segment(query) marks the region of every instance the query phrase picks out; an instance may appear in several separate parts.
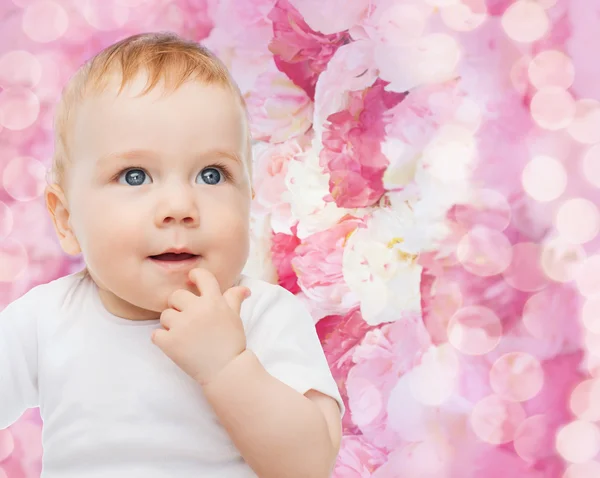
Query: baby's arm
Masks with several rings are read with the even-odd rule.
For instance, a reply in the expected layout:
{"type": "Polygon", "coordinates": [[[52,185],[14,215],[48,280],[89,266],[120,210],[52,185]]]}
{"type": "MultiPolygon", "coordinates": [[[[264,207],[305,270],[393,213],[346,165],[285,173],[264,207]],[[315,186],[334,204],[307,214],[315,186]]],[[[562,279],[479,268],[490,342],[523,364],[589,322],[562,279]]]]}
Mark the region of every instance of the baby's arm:
{"type": "Polygon", "coordinates": [[[29,310],[25,310],[23,297],[10,304],[0,312],[0,429],[4,429],[16,422],[26,409],[38,406],[37,365],[37,329],[36,318],[29,310]]]}
{"type": "Polygon", "coordinates": [[[340,437],[340,412],[337,404],[333,399],[324,396],[327,416],[319,405],[269,374],[260,363],[252,351],[247,350],[223,370],[217,379],[205,386],[205,395],[242,456],[260,478],[325,478],[330,476],[338,453],[340,437]]]}
{"type": "Polygon", "coordinates": [[[262,478],[325,478],[331,476],[341,441],[341,416],[338,402],[329,396],[338,393],[326,363],[311,317],[299,300],[284,290],[275,304],[266,304],[255,330],[249,333],[247,350],[235,359],[211,382],[204,386],[205,396],[241,454],[256,474],[262,478]],[[253,342],[253,335],[261,335],[260,343],[253,342]]]}

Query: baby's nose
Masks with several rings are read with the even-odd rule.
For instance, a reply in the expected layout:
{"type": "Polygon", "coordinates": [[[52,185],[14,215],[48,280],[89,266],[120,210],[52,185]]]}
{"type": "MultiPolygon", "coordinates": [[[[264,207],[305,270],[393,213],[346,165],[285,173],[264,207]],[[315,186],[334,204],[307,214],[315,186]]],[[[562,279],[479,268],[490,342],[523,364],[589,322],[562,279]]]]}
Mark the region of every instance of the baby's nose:
{"type": "Polygon", "coordinates": [[[180,224],[190,227],[198,226],[199,221],[198,208],[192,195],[180,190],[177,194],[170,195],[163,200],[157,210],[156,221],[158,227],[169,225],[180,224]]]}

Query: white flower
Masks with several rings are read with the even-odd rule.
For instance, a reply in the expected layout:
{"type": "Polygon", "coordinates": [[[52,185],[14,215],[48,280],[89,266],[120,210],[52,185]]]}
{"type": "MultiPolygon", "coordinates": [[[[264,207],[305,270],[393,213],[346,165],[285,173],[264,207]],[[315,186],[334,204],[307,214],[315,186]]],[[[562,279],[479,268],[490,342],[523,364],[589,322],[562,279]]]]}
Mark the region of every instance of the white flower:
{"type": "Polygon", "coordinates": [[[272,262],[271,251],[271,234],[270,215],[263,215],[253,214],[250,218],[250,251],[248,260],[242,272],[247,276],[263,280],[273,284],[277,283],[278,277],[277,270],[272,262]]]}
{"type": "Polygon", "coordinates": [[[420,313],[421,307],[420,285],[422,268],[416,261],[419,250],[418,241],[405,245],[404,237],[408,235],[414,223],[414,217],[408,204],[398,208],[375,209],[367,221],[367,227],[357,229],[349,238],[344,249],[342,272],[348,287],[359,296],[362,316],[371,326],[398,320],[406,313],[420,313]]]}
{"type": "MultiPolygon", "coordinates": [[[[403,237],[404,247],[421,252],[438,250],[450,230],[446,219],[448,211],[455,205],[468,203],[472,198],[473,191],[470,182],[471,175],[476,159],[476,150],[472,132],[463,126],[449,124],[443,126],[435,137],[426,147],[416,163],[413,180],[405,186],[401,182],[397,184],[398,188],[389,192],[387,196],[393,210],[401,210],[408,205],[411,210],[412,224],[403,237]]],[[[408,179],[408,171],[403,179],[401,170],[393,179],[398,180],[408,179]]],[[[401,149],[396,142],[390,141],[387,148],[401,149]]]]}
{"type": "Polygon", "coordinates": [[[421,152],[418,148],[399,139],[388,137],[381,145],[381,151],[388,159],[390,163],[383,175],[383,182],[385,190],[392,190],[405,187],[414,180],[419,160],[421,156],[421,152]]]}
{"type": "Polygon", "coordinates": [[[340,208],[333,202],[327,202],[323,199],[329,194],[329,175],[319,165],[319,153],[321,148],[315,149],[315,141],[312,148],[289,163],[288,170],[285,180],[287,192],[283,193],[284,200],[290,204],[292,215],[298,222],[297,236],[302,239],[314,233],[326,230],[338,223],[341,218],[353,211],[345,208],[340,208]]]}

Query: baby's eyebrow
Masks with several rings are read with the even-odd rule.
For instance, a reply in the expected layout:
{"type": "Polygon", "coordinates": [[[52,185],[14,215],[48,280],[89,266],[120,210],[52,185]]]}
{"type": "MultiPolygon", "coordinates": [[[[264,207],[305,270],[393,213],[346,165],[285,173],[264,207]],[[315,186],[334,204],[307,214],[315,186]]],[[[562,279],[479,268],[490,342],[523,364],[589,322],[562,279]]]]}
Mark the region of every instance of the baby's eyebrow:
{"type": "Polygon", "coordinates": [[[97,163],[99,166],[119,160],[142,160],[146,159],[155,158],[159,155],[152,150],[136,149],[127,151],[107,153],[99,158],[97,163]]]}
{"type": "MultiPolygon", "coordinates": [[[[118,160],[136,160],[141,161],[151,159],[157,159],[160,155],[156,152],[152,150],[142,149],[135,149],[121,152],[111,152],[100,157],[97,163],[100,166],[118,160]]],[[[195,155],[196,159],[203,160],[218,157],[226,157],[237,162],[241,165],[243,164],[242,160],[239,154],[235,151],[221,148],[214,148],[202,152],[195,155]]]]}

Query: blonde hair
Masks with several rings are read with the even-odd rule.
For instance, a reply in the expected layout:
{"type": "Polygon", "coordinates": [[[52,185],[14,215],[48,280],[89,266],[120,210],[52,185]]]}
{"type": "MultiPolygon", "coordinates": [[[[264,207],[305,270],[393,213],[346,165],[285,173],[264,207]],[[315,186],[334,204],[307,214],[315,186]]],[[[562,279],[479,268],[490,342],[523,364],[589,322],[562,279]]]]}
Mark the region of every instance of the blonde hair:
{"type": "Polygon", "coordinates": [[[225,65],[211,52],[200,44],[186,40],[172,33],[145,33],[128,37],[106,48],[93,57],[76,72],[65,87],[56,109],[54,122],[55,140],[54,154],[50,171],[51,181],[61,185],[64,181],[66,168],[72,160],[69,150],[69,128],[78,106],[88,95],[101,93],[110,82],[114,73],[121,75],[121,83],[118,94],[142,72],[148,74],[148,83],[140,95],[148,94],[162,79],[166,92],[173,91],[190,79],[206,84],[223,86],[231,91],[239,101],[246,117],[247,138],[245,156],[250,178],[252,178],[251,141],[248,113],[244,98],[225,65]]]}

